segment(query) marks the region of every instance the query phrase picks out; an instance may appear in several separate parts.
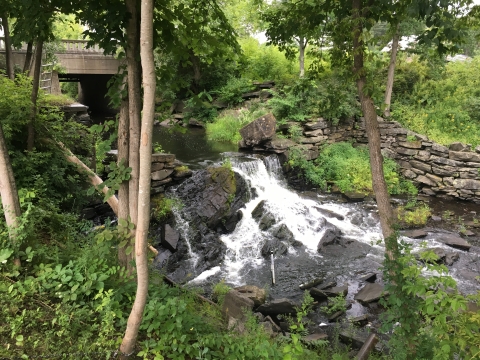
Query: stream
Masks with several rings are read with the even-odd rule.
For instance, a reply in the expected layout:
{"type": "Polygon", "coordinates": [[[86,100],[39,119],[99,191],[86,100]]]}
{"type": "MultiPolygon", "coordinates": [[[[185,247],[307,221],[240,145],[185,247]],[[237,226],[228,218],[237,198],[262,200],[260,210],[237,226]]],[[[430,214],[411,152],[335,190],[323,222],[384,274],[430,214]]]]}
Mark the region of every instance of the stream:
{"type": "MultiPolygon", "coordinates": [[[[222,264],[205,271],[189,282],[191,286],[202,288],[208,293],[213,285],[222,280],[229,285],[238,286],[247,284],[267,288],[269,297],[273,299],[285,297],[300,301],[303,295],[299,285],[320,277],[348,287],[348,300],[352,300],[359,288],[363,286],[360,277],[368,273],[377,273],[377,282],[382,283],[382,266],[384,251],[376,205],[373,200],[349,204],[339,195],[310,191],[298,192],[289,188],[276,155],[264,156],[236,152],[236,145],[213,145],[206,140],[202,128],[170,137],[164,128],[157,130],[156,136],[165,151],[173,153],[191,168],[198,169],[228,158],[234,170],[248,182],[251,199],[241,211],[243,216],[232,233],[221,236],[221,241],[228,247],[222,264]],[[261,254],[263,244],[272,238],[272,233],[285,224],[298,242],[296,246],[289,245],[286,254],[275,257],[275,285],[272,285],[271,264],[270,257],[264,258],[261,254]],[[325,253],[316,251],[319,240],[325,231],[325,223],[329,223],[341,230],[347,246],[333,246],[325,253]],[[275,224],[267,231],[261,230],[258,223],[252,216],[252,212],[261,201],[265,201],[265,209],[275,217],[275,224]]],[[[467,294],[479,291],[480,257],[479,236],[472,236],[468,240],[472,245],[469,252],[452,248],[438,241],[439,235],[452,233],[453,226],[437,219],[437,223],[430,221],[424,229],[428,235],[423,239],[417,240],[402,236],[402,240],[412,244],[413,252],[423,250],[424,243],[429,248],[443,248],[445,252],[458,254],[458,259],[449,269],[449,273],[457,282],[460,292],[467,294]]],[[[439,199],[430,199],[434,213],[451,209],[453,218],[459,213],[475,216],[475,204],[451,202],[439,199]]],[[[352,301],[353,305],[346,315],[357,316],[363,314],[364,308],[352,301]]],[[[188,243],[188,234],[180,229],[182,239],[188,243]]],[[[195,253],[191,253],[191,262],[195,262],[195,253]]],[[[177,225],[183,219],[177,218],[177,225]]]]}

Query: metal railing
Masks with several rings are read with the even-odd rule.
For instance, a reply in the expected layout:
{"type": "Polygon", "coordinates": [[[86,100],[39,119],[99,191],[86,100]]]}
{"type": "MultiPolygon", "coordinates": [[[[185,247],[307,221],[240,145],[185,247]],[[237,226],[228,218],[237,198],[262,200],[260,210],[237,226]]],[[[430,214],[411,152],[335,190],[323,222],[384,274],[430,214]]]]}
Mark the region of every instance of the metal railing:
{"type": "MultiPolygon", "coordinates": [[[[88,40],[61,40],[61,51],[59,52],[80,53],[103,54],[103,49],[97,44],[91,47],[87,48],[88,40]]],[[[0,51],[5,51],[5,41],[4,37],[0,37],[0,51]]],[[[15,49],[12,51],[26,51],[27,47],[27,44],[23,43],[21,49],[15,49]]]]}

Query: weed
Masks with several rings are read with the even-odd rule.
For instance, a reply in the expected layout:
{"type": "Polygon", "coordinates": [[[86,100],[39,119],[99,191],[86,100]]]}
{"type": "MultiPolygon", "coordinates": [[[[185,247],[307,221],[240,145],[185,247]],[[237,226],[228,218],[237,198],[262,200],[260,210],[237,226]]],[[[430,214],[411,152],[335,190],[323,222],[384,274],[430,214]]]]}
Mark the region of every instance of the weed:
{"type": "Polygon", "coordinates": [[[327,315],[331,315],[339,311],[345,312],[347,308],[347,305],[346,298],[342,295],[341,294],[337,296],[332,298],[329,298],[328,302],[328,306],[321,307],[321,310],[327,314],[327,315]]]}
{"type": "Polygon", "coordinates": [[[431,215],[431,209],[425,204],[415,207],[413,210],[407,210],[406,207],[399,207],[397,210],[397,219],[404,223],[408,226],[422,226],[427,223],[428,219],[431,215]]]}

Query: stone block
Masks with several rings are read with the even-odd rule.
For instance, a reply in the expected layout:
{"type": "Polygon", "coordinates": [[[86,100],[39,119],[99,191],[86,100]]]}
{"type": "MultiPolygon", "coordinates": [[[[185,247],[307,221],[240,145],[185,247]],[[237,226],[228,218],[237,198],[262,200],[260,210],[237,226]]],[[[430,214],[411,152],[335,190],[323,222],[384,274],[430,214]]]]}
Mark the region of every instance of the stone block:
{"type": "Polygon", "coordinates": [[[455,142],[451,144],[450,143],[449,150],[459,152],[467,152],[471,151],[471,145],[458,142],[455,142]]]}
{"type": "Polygon", "coordinates": [[[430,158],[431,154],[430,152],[425,150],[422,150],[418,152],[417,155],[414,156],[415,159],[422,161],[428,161],[430,158]]]}
{"type": "Polygon", "coordinates": [[[322,129],[318,129],[316,130],[308,131],[304,131],[303,134],[307,137],[313,137],[322,136],[324,135],[324,131],[322,129]]]}
{"type": "Polygon", "coordinates": [[[328,127],[328,123],[322,118],[318,118],[316,122],[309,122],[304,125],[304,128],[308,131],[320,129],[324,129],[328,127]]]}
{"type": "Polygon", "coordinates": [[[173,252],[175,252],[177,248],[177,246],[180,236],[178,232],[168,224],[166,224],[163,228],[161,239],[161,245],[173,252]]]}
{"type": "Polygon", "coordinates": [[[399,142],[399,146],[412,149],[421,149],[422,147],[421,141],[408,141],[406,142],[399,142]]]}
{"type": "Polygon", "coordinates": [[[472,152],[453,151],[449,151],[449,158],[453,160],[461,161],[480,162],[480,154],[479,154],[472,152]]]}
{"type": "Polygon", "coordinates": [[[358,301],[363,304],[369,303],[371,302],[378,301],[384,294],[385,296],[384,288],[382,285],[375,283],[368,283],[355,295],[354,299],[358,301]]]}
{"type": "Polygon", "coordinates": [[[448,148],[442,145],[436,143],[432,143],[432,150],[443,153],[448,153],[448,148]]]}
{"type": "Polygon", "coordinates": [[[411,163],[412,167],[426,172],[432,172],[432,166],[423,162],[415,160],[410,160],[410,165],[411,163]]]}
{"type": "Polygon", "coordinates": [[[437,175],[444,176],[450,176],[450,177],[454,176],[458,176],[458,172],[456,172],[456,168],[446,165],[439,167],[441,166],[437,166],[433,165],[432,168],[432,172],[437,175]]]}
{"type": "Polygon", "coordinates": [[[480,180],[468,179],[455,179],[453,185],[456,189],[461,189],[476,190],[476,191],[480,190],[480,180]]]}
{"type": "Polygon", "coordinates": [[[426,185],[431,186],[436,186],[437,184],[437,183],[425,176],[421,175],[419,175],[415,180],[426,185]]]}
{"type": "Polygon", "coordinates": [[[151,179],[154,181],[157,181],[165,179],[173,173],[173,169],[163,169],[152,173],[151,175],[151,179]]]}
{"type": "Polygon", "coordinates": [[[152,163],[151,168],[151,172],[155,172],[163,169],[165,165],[165,163],[161,162],[157,162],[159,163],[152,163]]]}
{"type": "Polygon", "coordinates": [[[428,178],[436,183],[436,185],[441,184],[442,184],[443,179],[441,177],[428,173],[426,175],[427,179],[428,178]]]}
{"type": "Polygon", "coordinates": [[[175,155],[173,154],[159,153],[156,153],[152,154],[152,163],[162,162],[165,163],[171,162],[175,161],[175,155]]]}
{"type": "Polygon", "coordinates": [[[434,163],[452,166],[456,167],[458,166],[462,166],[465,164],[462,162],[454,160],[439,156],[433,155],[430,157],[430,161],[433,161],[434,163]]]}
{"type": "Polygon", "coordinates": [[[397,153],[403,155],[409,156],[413,156],[417,154],[418,152],[418,150],[410,149],[399,147],[396,150],[397,153]]]}

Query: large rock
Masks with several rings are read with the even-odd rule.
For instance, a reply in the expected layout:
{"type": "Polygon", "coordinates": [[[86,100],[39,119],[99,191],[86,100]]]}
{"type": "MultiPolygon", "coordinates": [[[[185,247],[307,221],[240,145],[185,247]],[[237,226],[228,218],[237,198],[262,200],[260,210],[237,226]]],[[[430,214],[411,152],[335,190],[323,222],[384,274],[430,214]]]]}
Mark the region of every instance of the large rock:
{"type": "Polygon", "coordinates": [[[260,288],[256,286],[250,285],[243,285],[245,286],[238,287],[234,289],[236,291],[242,294],[250,299],[254,302],[254,307],[257,307],[265,303],[266,297],[266,293],[265,289],[260,288]]]}
{"type": "Polygon", "coordinates": [[[453,186],[457,189],[476,190],[480,190],[480,180],[466,179],[455,179],[454,182],[453,186]]]}
{"type": "Polygon", "coordinates": [[[288,251],[288,245],[284,242],[277,239],[272,239],[274,240],[267,240],[264,244],[261,250],[261,255],[266,258],[269,258],[272,253],[275,257],[283,255],[287,253],[288,251]]]}
{"type": "Polygon", "coordinates": [[[284,241],[289,244],[295,247],[302,246],[303,244],[299,241],[295,240],[293,233],[290,230],[285,224],[281,224],[280,226],[272,231],[272,235],[277,239],[281,241],[284,241]]]}
{"type": "Polygon", "coordinates": [[[270,113],[255,120],[251,123],[240,129],[240,135],[242,136],[241,147],[251,147],[263,144],[264,143],[273,139],[275,135],[276,127],[276,118],[270,113]]]}
{"type": "Polygon", "coordinates": [[[384,295],[385,295],[384,291],[384,287],[382,285],[375,283],[368,283],[355,295],[354,299],[360,302],[361,303],[366,304],[372,302],[377,301],[384,295]]]}
{"type": "Polygon", "coordinates": [[[296,313],[296,308],[298,304],[291,300],[286,298],[282,298],[280,299],[276,299],[262,305],[256,310],[265,315],[291,314],[296,313]]]}
{"type": "Polygon", "coordinates": [[[220,239],[220,234],[233,231],[241,216],[241,209],[249,199],[247,184],[243,178],[227,167],[221,166],[196,171],[193,176],[184,181],[176,190],[176,194],[183,206],[181,210],[185,223],[176,224],[176,227],[182,226],[183,231],[175,252],[168,263],[167,273],[176,281],[182,282],[191,278],[210,268],[218,265],[223,259],[227,247],[220,239]],[[197,257],[196,266],[192,268],[191,256],[197,257]],[[188,236],[189,245],[188,247],[184,236],[188,236]]]}
{"type": "Polygon", "coordinates": [[[252,310],[254,306],[254,301],[246,295],[239,292],[235,290],[230,290],[225,296],[222,308],[222,312],[225,316],[229,316],[238,319],[245,319],[245,310],[252,310]]]}
{"type": "Polygon", "coordinates": [[[335,226],[333,224],[327,223],[327,224],[318,244],[317,249],[320,253],[324,247],[327,246],[339,243],[342,233],[340,229],[339,229],[335,226]]]}
{"type": "Polygon", "coordinates": [[[442,234],[438,236],[436,240],[454,248],[455,248],[467,251],[471,248],[471,245],[466,241],[462,238],[456,235],[450,234],[442,234]]]}
{"type": "Polygon", "coordinates": [[[259,224],[259,228],[264,231],[268,230],[268,229],[274,225],[276,220],[275,219],[274,215],[270,212],[268,210],[266,206],[265,200],[263,200],[259,202],[259,203],[254,209],[251,214],[254,220],[259,224]]]}
{"type": "Polygon", "coordinates": [[[286,139],[278,138],[279,139],[274,139],[271,141],[265,144],[266,149],[271,149],[279,151],[285,151],[289,149],[291,147],[296,145],[296,143],[290,139],[286,139]]]}
{"type": "Polygon", "coordinates": [[[449,151],[449,158],[453,160],[461,161],[465,161],[480,162],[480,154],[474,153],[474,152],[454,151],[449,151]]]}
{"type": "Polygon", "coordinates": [[[178,232],[168,224],[166,224],[163,228],[161,239],[161,245],[173,252],[175,252],[177,248],[178,241],[180,236],[178,232]]]}

